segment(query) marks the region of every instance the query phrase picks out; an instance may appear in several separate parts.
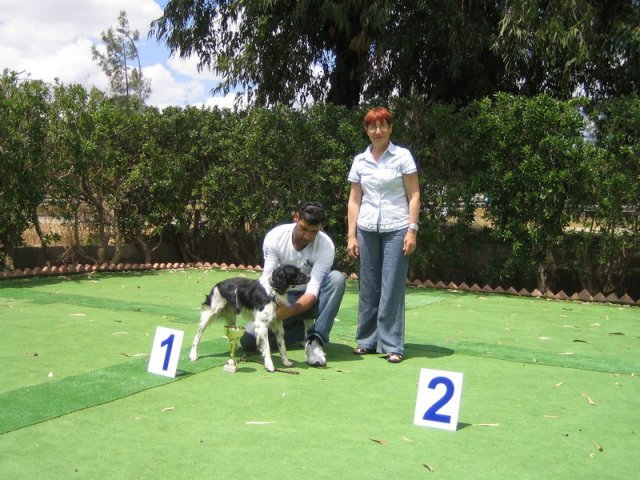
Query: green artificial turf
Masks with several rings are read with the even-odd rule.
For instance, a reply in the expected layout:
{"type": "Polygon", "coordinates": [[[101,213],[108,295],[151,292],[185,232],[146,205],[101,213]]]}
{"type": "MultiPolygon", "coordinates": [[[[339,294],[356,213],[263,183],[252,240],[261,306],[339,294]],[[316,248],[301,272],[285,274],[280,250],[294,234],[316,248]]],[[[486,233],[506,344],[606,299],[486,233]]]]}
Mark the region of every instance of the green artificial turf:
{"type": "Polygon", "coordinates": [[[198,362],[188,362],[186,355],[197,324],[200,303],[215,281],[234,275],[258,276],[244,271],[186,270],[0,281],[0,325],[2,329],[0,400],[0,478],[76,478],[125,479],[202,477],[217,478],[470,478],[633,478],[639,468],[640,426],[640,308],[409,288],[407,296],[406,360],[397,366],[387,363],[380,355],[354,356],[352,352],[357,312],[357,282],[350,283],[327,348],[328,368],[308,368],[301,347],[290,349],[296,375],[266,372],[258,363],[243,363],[237,374],[224,373],[221,367],[229,354],[222,326],[215,324],[205,332],[198,362]],[[418,381],[421,368],[463,372],[464,382],[458,430],[450,432],[412,425],[418,381]],[[157,325],[185,331],[178,376],[174,380],[146,373],[148,356],[157,325]]]}

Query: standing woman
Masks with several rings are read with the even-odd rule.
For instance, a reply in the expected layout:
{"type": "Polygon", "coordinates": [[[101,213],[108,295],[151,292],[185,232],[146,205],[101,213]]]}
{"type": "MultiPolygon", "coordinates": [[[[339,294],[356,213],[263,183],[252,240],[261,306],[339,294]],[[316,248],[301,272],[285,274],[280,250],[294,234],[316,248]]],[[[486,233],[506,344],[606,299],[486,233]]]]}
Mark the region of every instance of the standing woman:
{"type": "Polygon", "coordinates": [[[356,336],[357,346],[352,353],[359,355],[378,352],[384,354],[390,363],[400,363],[404,354],[405,308],[405,284],[408,268],[408,256],[415,251],[420,207],[420,194],[416,163],[409,150],[395,145],[389,140],[392,130],[392,115],[386,108],[378,107],[370,110],[364,117],[364,128],[372,144],[364,152],[355,156],[348,177],[351,187],[348,203],[348,253],[351,257],[360,259],[359,279],[360,283],[358,322],[356,336]]]}

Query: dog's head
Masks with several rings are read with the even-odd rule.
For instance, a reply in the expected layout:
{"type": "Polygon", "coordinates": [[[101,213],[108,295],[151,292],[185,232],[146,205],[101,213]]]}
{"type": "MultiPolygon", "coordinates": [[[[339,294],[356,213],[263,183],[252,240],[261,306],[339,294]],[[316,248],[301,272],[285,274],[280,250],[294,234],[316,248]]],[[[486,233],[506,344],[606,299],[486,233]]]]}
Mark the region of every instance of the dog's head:
{"type": "Polygon", "coordinates": [[[278,293],[282,295],[292,286],[308,283],[310,277],[302,272],[299,268],[293,265],[286,264],[279,267],[274,270],[271,275],[270,282],[271,287],[278,293]]]}

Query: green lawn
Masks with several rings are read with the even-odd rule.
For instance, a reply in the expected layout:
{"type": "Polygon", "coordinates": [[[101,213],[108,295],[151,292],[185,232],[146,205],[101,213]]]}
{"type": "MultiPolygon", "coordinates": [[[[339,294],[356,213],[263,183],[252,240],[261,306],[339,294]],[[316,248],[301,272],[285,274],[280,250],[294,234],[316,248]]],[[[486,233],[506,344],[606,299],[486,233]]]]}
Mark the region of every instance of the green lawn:
{"type": "Polygon", "coordinates": [[[0,478],[99,479],[229,478],[292,479],[381,479],[466,478],[471,479],[632,478],[640,467],[640,309],[636,307],[409,288],[407,296],[406,360],[393,366],[377,355],[359,357],[352,355],[357,311],[357,283],[351,281],[327,348],[328,368],[308,368],[301,347],[290,351],[298,375],[268,373],[257,363],[243,363],[236,375],[222,372],[229,352],[222,325],[214,325],[205,332],[198,362],[189,362],[187,356],[204,296],[215,282],[232,275],[258,276],[250,271],[189,270],[90,275],[0,281],[0,325],[2,329],[0,400],[0,478]],[[458,430],[451,432],[412,425],[421,368],[463,372],[464,380],[458,430]],[[157,325],[186,332],[176,379],[147,374],[148,356],[157,325]]]}

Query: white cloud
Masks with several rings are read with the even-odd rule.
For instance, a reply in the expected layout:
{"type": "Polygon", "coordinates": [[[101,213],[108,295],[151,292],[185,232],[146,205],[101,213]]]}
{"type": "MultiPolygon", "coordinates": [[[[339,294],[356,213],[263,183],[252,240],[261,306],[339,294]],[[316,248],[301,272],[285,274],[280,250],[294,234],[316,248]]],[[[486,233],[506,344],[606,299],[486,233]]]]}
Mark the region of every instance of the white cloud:
{"type": "Polygon", "coordinates": [[[198,63],[198,59],[196,56],[192,56],[186,59],[174,56],[169,59],[168,63],[172,70],[187,77],[205,79],[209,81],[219,82],[220,78],[210,70],[206,69],[199,71],[197,67],[198,63]]]}
{"type": "Polygon", "coordinates": [[[178,81],[175,77],[172,71],[162,64],[158,64],[142,68],[144,76],[151,80],[152,92],[148,103],[158,106],[160,109],[170,105],[176,105],[180,106],[196,104],[208,94],[206,87],[203,82],[197,80],[191,79],[184,81],[178,81]]]}
{"type": "Polygon", "coordinates": [[[91,45],[101,45],[101,32],[116,26],[119,12],[125,9],[131,29],[140,31],[138,46],[144,75],[151,80],[152,95],[148,103],[161,108],[170,105],[203,105],[213,103],[227,104],[230,96],[211,98],[209,91],[218,84],[218,80],[210,71],[197,72],[197,59],[170,58],[166,46],[147,37],[151,22],[162,15],[161,1],[140,0],[30,0],[19,2],[12,0],[0,0],[0,71],[6,68],[28,75],[32,78],[52,82],[57,79],[66,84],[79,83],[88,88],[93,86],[108,91],[108,79],[92,58],[91,45]]]}

